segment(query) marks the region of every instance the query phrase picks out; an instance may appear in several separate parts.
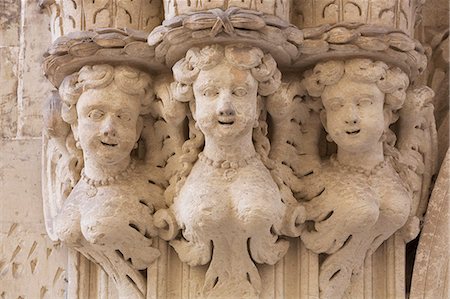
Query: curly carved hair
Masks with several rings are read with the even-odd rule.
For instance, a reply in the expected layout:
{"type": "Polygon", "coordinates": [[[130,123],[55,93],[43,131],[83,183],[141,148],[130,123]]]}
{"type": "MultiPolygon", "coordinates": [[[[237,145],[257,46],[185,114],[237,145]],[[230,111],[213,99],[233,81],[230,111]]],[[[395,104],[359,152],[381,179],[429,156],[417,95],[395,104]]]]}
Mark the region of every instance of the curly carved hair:
{"type": "MultiPolygon", "coordinates": [[[[224,61],[239,69],[250,71],[252,75],[258,83],[258,96],[267,96],[275,92],[279,87],[281,83],[281,73],[278,69],[275,61],[270,54],[265,54],[258,48],[235,45],[224,46],[218,45],[212,45],[201,48],[193,48],[188,51],[186,55],[173,66],[173,72],[175,80],[172,84],[172,91],[175,99],[182,102],[188,102],[192,106],[195,102],[192,86],[201,70],[208,70],[224,62],[224,61]]],[[[172,203],[173,199],[179,192],[198,157],[204,145],[204,137],[201,131],[196,128],[192,116],[188,115],[190,134],[189,138],[183,145],[183,150],[180,159],[183,165],[179,171],[170,179],[170,185],[166,191],[166,199],[169,205],[172,203]]],[[[267,126],[265,113],[260,113],[259,126],[253,130],[253,139],[256,151],[261,157],[262,161],[269,170],[273,169],[273,163],[268,156],[270,149],[270,144],[267,136],[267,126]]],[[[262,106],[262,101],[258,99],[258,103],[262,106]]],[[[274,173],[271,171],[273,177],[274,173]]]]}
{"type": "Polygon", "coordinates": [[[120,90],[129,95],[140,95],[141,106],[140,115],[149,114],[150,106],[154,98],[151,78],[148,74],[128,66],[113,66],[106,64],[101,65],[85,66],[78,72],[68,76],[64,79],[59,88],[60,95],[62,100],[62,110],[61,112],[63,120],[72,125],[77,123],[77,117],[76,104],[81,94],[87,90],[97,88],[103,88],[108,86],[114,82],[120,90]]]}
{"type": "MultiPolygon", "coordinates": [[[[303,84],[311,97],[320,97],[327,86],[333,85],[339,82],[344,75],[357,82],[370,83],[375,83],[380,90],[385,94],[385,99],[384,110],[387,114],[389,118],[389,125],[395,123],[398,119],[398,111],[403,105],[406,98],[406,94],[409,83],[409,78],[402,70],[397,67],[389,67],[386,63],[379,61],[373,61],[369,59],[358,58],[345,61],[339,61],[333,60],[317,64],[314,69],[305,72],[303,84]]],[[[393,131],[388,127],[384,133],[383,138],[384,149],[386,155],[396,156],[394,145],[396,141],[396,137],[393,131]]]]}
{"type": "MultiPolygon", "coordinates": [[[[152,86],[152,81],[149,75],[136,69],[126,66],[113,66],[105,64],[101,65],[84,66],[81,70],[66,77],[61,84],[59,88],[59,92],[61,100],[61,116],[64,121],[71,125],[77,125],[77,118],[76,104],[82,93],[89,89],[107,87],[113,82],[117,85],[119,89],[127,94],[134,95],[140,95],[141,106],[140,115],[147,114],[149,111],[151,103],[154,97],[152,86]]],[[[67,169],[69,173],[70,186],[65,189],[66,196],[71,189],[79,179],[81,170],[84,165],[82,151],[76,147],[76,141],[72,132],[66,138],[66,144],[70,157],[61,165],[61,169],[67,169]]]]}

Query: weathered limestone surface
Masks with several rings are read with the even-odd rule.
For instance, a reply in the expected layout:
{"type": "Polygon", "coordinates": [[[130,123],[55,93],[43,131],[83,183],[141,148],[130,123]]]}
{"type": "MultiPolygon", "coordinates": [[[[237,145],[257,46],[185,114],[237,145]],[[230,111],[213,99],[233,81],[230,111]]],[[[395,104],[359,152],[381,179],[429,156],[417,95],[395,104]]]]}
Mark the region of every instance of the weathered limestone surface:
{"type": "Polygon", "coordinates": [[[42,206],[39,193],[40,187],[40,139],[15,141],[5,140],[0,141],[1,156],[0,167],[0,245],[0,293],[3,298],[63,298],[66,286],[66,276],[67,252],[59,244],[51,242],[46,235],[45,228],[41,214],[42,206]]]}
{"type": "Polygon", "coordinates": [[[23,41],[21,45],[21,57],[19,57],[19,75],[22,91],[17,91],[21,94],[19,108],[18,135],[21,136],[40,137],[42,130],[42,105],[49,91],[52,87],[42,75],[42,70],[40,66],[43,59],[41,50],[43,45],[48,45],[51,41],[51,36],[49,36],[48,19],[45,14],[41,13],[39,8],[34,0],[21,1],[26,6],[22,8],[25,14],[23,18],[23,41]]]}
{"type": "Polygon", "coordinates": [[[1,127],[0,131],[3,138],[22,137],[40,137],[42,129],[42,104],[48,92],[52,87],[42,75],[42,49],[46,48],[51,41],[49,34],[47,17],[41,13],[35,1],[29,0],[25,1],[5,1],[0,16],[2,20],[1,25],[0,47],[1,59],[0,75],[2,86],[0,93],[0,121],[1,127]]]}
{"type": "Polygon", "coordinates": [[[17,100],[18,72],[19,48],[20,43],[19,38],[20,31],[21,1],[4,1],[4,5],[0,14],[0,82],[2,82],[2,87],[0,90],[0,135],[2,138],[15,136],[17,132],[17,100]]]}
{"type": "Polygon", "coordinates": [[[3,47],[19,46],[19,39],[21,26],[20,25],[21,7],[22,9],[21,1],[10,0],[2,1],[2,9],[0,13],[0,46],[3,47]]]}
{"type": "Polygon", "coordinates": [[[423,298],[448,298],[450,295],[449,281],[450,277],[449,271],[450,263],[450,251],[449,234],[450,224],[449,220],[450,216],[450,204],[449,181],[450,183],[449,168],[450,156],[448,152],[445,158],[430,199],[427,213],[424,220],[424,225],[418,247],[416,257],[411,289],[410,298],[414,299],[423,298]]]}
{"type": "Polygon", "coordinates": [[[41,190],[41,143],[40,139],[42,126],[42,105],[46,94],[52,87],[42,75],[41,65],[42,61],[42,51],[50,41],[47,19],[40,13],[35,1],[2,1],[0,8],[0,176],[0,297],[5,298],[63,298],[66,292],[67,282],[67,251],[58,243],[50,241],[45,231],[41,200],[39,194],[41,190]]]}
{"type": "Polygon", "coordinates": [[[2,87],[0,90],[0,133],[2,138],[11,138],[16,136],[17,132],[17,124],[18,112],[17,103],[18,105],[17,89],[19,80],[18,77],[18,67],[19,47],[15,46],[11,47],[4,46],[6,47],[0,47],[0,57],[1,61],[0,66],[0,79],[2,83],[2,87]]]}

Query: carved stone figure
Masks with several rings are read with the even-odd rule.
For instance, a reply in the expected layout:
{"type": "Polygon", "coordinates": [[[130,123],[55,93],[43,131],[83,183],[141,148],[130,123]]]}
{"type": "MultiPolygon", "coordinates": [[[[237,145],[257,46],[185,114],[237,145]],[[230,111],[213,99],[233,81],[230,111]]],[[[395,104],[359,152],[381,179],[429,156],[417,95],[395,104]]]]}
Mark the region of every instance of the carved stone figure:
{"type": "Polygon", "coordinates": [[[321,298],[341,298],[349,285],[353,274],[358,272],[366,257],[371,255],[381,244],[395,232],[404,226],[410,217],[406,230],[410,230],[408,240],[414,238],[418,231],[418,220],[412,212],[413,199],[411,189],[399,174],[401,168],[400,153],[394,146],[396,140],[395,135],[389,126],[398,119],[398,111],[404,103],[409,82],[408,77],[399,68],[391,67],[380,61],[375,62],[368,59],[354,59],[345,61],[330,61],[316,65],[313,71],[305,75],[304,85],[311,96],[321,97],[324,108],[320,114],[325,129],[328,133],[327,140],[337,143],[337,153],[331,157],[311,179],[309,192],[315,192],[319,194],[306,203],[307,219],[311,224],[300,236],[307,247],[317,253],[327,253],[326,257],[321,265],[319,278],[321,298]]]}
{"type": "MultiPolygon", "coordinates": [[[[178,0],[124,0],[118,1],[40,0],[51,15],[53,42],[44,57],[45,74],[59,91],[50,98],[43,140],[44,166],[43,190],[46,227],[52,240],[60,241],[84,255],[100,267],[115,281],[120,298],[270,298],[275,297],[316,298],[366,298],[402,297],[405,291],[405,244],[415,237],[426,209],[433,175],[436,171],[436,131],[431,100],[434,92],[418,83],[427,64],[426,49],[413,37],[424,0],[331,1],[233,0],[190,1],[178,0]],[[148,74],[155,74],[153,83],[148,74]]],[[[99,280],[94,271],[72,267],[69,297],[91,296],[91,288],[103,289],[97,296],[111,295],[106,276],[99,280]],[[89,275],[84,286],[75,285],[89,275]]],[[[72,266],[83,259],[72,251],[68,261],[72,266]]],[[[443,82],[444,74],[439,70],[432,82],[443,82]]],[[[445,33],[436,39],[445,40],[445,33]]]]}
{"type": "Polygon", "coordinates": [[[76,148],[82,151],[83,161],[74,157],[62,161],[63,167],[73,167],[73,163],[84,166],[78,182],[73,176],[71,182],[74,186],[55,218],[51,229],[54,233],[54,237],[75,248],[91,259],[100,264],[116,281],[120,286],[119,291],[122,297],[133,296],[143,297],[145,293],[145,280],[137,270],[146,269],[159,255],[159,251],[152,247],[152,237],[157,235],[152,215],[156,209],[164,207],[163,198],[163,191],[158,185],[149,183],[143,167],[130,154],[136,148],[143,126],[143,120],[140,115],[148,113],[153,97],[151,78],[146,74],[133,68],[121,66],[104,65],[84,66],[78,73],[66,77],[60,88],[62,103],[61,116],[66,123],[70,124],[76,148]],[[125,271],[125,275],[118,271],[125,271]]]}
{"type": "MultiPolygon", "coordinates": [[[[261,288],[261,281],[255,263],[275,264],[288,250],[288,242],[277,237],[284,231],[287,214],[287,206],[269,168],[268,143],[262,97],[273,93],[280,84],[280,73],[273,58],[258,49],[236,45],[226,46],[213,45],[202,48],[193,48],[174,67],[175,87],[179,100],[189,102],[196,129],[195,140],[188,140],[185,145],[187,154],[180,159],[187,162],[178,182],[176,195],[169,211],[158,211],[158,215],[168,223],[172,221],[164,218],[172,214],[182,232],[182,238],[171,241],[181,260],[193,266],[210,263],[205,279],[204,294],[211,297],[257,297],[261,288]]],[[[172,238],[177,233],[173,231],[172,238]]]]}

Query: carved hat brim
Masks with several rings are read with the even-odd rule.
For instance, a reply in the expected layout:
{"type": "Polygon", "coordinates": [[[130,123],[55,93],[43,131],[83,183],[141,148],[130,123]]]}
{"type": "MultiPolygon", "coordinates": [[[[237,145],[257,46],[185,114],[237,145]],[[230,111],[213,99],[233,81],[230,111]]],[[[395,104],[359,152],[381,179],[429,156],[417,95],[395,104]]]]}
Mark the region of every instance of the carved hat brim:
{"type": "Polygon", "coordinates": [[[361,57],[382,61],[400,67],[413,81],[426,67],[427,61],[424,49],[420,43],[401,31],[387,27],[363,24],[350,23],[320,26],[301,30],[276,16],[266,15],[259,12],[233,7],[225,11],[217,9],[178,16],[164,22],[150,33],[132,30],[104,29],[72,33],[57,39],[45,55],[44,64],[44,71],[49,80],[57,87],[66,76],[79,70],[82,66],[87,65],[106,63],[115,65],[126,64],[151,73],[166,72],[193,47],[200,47],[215,43],[225,45],[238,43],[260,48],[273,56],[280,68],[300,72],[313,66],[320,61],[361,57]]]}
{"type": "Polygon", "coordinates": [[[154,59],[154,48],[148,46],[146,41],[148,32],[139,31],[127,29],[109,29],[97,29],[93,31],[83,31],[71,33],[56,40],[44,55],[43,67],[45,75],[54,86],[58,87],[64,78],[69,75],[80,70],[84,65],[105,64],[109,64],[116,65],[125,64],[150,73],[159,71],[166,67],[154,59]]]}
{"type": "Polygon", "coordinates": [[[342,23],[333,25],[325,25],[313,28],[307,28],[302,30],[304,35],[304,40],[300,48],[300,54],[291,67],[297,70],[309,68],[319,62],[334,59],[368,58],[385,62],[391,65],[397,66],[401,69],[413,80],[419,76],[426,68],[427,60],[423,46],[404,32],[393,28],[357,23],[342,23]]]}
{"type": "Polygon", "coordinates": [[[233,44],[243,44],[260,48],[264,51],[270,53],[277,62],[278,66],[287,67],[293,63],[299,54],[299,47],[303,41],[303,35],[302,31],[279,17],[264,14],[256,11],[232,7],[224,11],[220,9],[213,9],[206,11],[180,15],[165,21],[151,32],[148,38],[148,44],[155,49],[155,59],[171,68],[179,59],[184,57],[187,51],[193,47],[200,47],[212,44],[228,45],[233,44]]]}
{"type": "Polygon", "coordinates": [[[155,50],[155,58],[169,67],[184,56],[188,49],[214,43],[224,44],[241,43],[261,48],[272,55],[280,68],[301,71],[312,66],[321,61],[335,59],[346,59],[360,57],[383,61],[391,65],[399,66],[413,81],[426,67],[427,61],[424,49],[420,43],[401,30],[377,25],[358,23],[342,23],[331,25],[324,25],[311,28],[300,29],[277,17],[250,10],[241,9],[233,7],[226,10],[217,9],[178,16],[164,22],[162,26],[155,28],[149,36],[148,42],[155,50]]]}

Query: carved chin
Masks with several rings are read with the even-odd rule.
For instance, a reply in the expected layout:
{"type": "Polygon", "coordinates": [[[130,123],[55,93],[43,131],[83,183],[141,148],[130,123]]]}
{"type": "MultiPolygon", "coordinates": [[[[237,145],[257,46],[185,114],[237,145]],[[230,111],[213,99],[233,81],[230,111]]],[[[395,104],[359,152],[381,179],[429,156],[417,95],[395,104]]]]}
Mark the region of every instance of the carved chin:
{"type": "Polygon", "coordinates": [[[118,162],[125,158],[125,157],[129,155],[129,152],[126,152],[117,145],[118,146],[102,146],[102,147],[101,151],[98,151],[95,155],[91,155],[92,159],[96,161],[101,164],[110,165],[118,162]]]}

